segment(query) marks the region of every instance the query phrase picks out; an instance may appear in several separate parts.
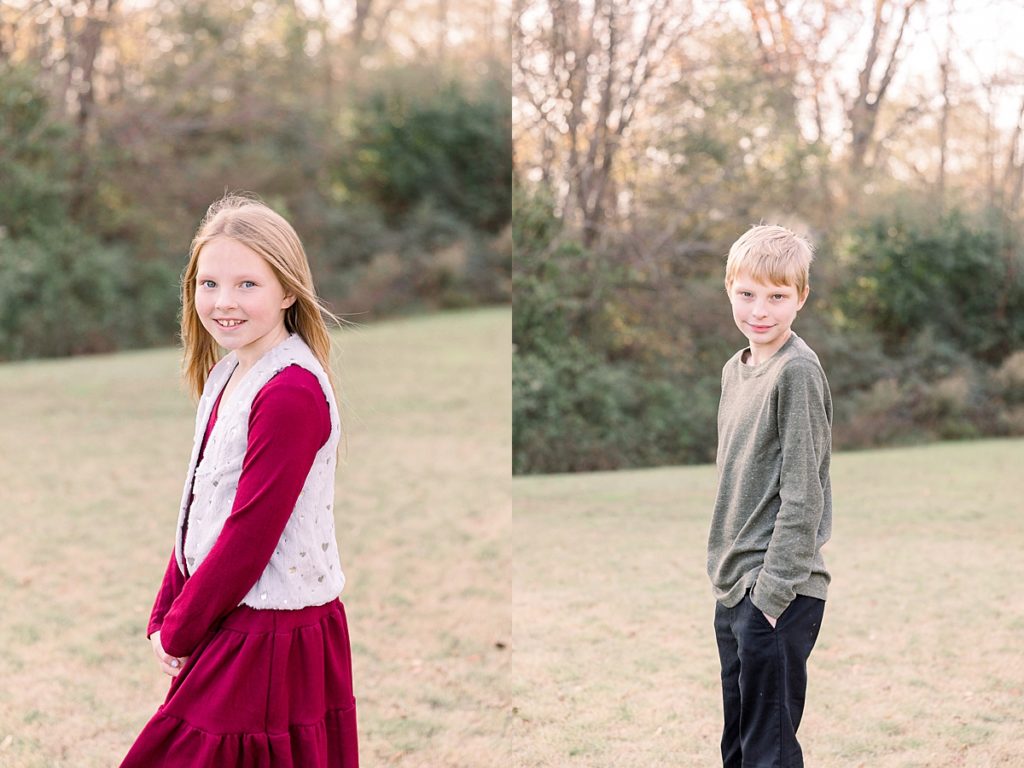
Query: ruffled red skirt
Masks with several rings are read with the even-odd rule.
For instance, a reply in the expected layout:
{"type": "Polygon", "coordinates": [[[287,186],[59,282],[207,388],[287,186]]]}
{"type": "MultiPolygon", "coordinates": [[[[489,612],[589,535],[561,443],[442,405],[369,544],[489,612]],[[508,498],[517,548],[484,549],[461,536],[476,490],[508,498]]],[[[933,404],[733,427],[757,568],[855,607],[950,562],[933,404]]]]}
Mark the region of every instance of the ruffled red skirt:
{"type": "Polygon", "coordinates": [[[355,700],[353,695],[350,645],[344,608],[337,599],[327,604],[293,611],[253,609],[240,605],[206,636],[173,682],[164,703],[145,727],[120,766],[126,768],[358,768],[355,700]]]}

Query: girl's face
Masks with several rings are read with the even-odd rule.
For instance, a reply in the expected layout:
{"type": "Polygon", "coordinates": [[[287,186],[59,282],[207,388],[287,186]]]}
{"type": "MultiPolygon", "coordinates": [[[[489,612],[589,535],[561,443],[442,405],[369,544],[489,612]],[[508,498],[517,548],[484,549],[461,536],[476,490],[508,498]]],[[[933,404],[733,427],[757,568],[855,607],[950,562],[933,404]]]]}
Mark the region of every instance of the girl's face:
{"type": "Polygon", "coordinates": [[[295,297],[286,293],[269,264],[258,254],[243,244],[228,237],[217,237],[203,247],[198,258],[195,297],[196,311],[203,326],[224,349],[235,350],[242,365],[251,365],[265,352],[287,337],[284,321],[285,310],[294,303],[295,297]]]}

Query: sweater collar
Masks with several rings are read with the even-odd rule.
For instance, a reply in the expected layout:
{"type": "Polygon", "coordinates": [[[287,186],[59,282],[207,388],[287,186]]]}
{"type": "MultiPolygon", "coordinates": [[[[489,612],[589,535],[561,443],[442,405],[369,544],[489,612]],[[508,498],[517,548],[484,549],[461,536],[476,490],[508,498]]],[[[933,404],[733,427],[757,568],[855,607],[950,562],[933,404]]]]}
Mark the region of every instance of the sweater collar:
{"type": "Polygon", "coordinates": [[[791,330],[789,337],[783,345],[765,361],[755,365],[748,365],[743,359],[752,353],[749,346],[740,351],[736,357],[737,366],[742,376],[750,378],[761,376],[790,351],[800,340],[796,332],[791,330]]]}

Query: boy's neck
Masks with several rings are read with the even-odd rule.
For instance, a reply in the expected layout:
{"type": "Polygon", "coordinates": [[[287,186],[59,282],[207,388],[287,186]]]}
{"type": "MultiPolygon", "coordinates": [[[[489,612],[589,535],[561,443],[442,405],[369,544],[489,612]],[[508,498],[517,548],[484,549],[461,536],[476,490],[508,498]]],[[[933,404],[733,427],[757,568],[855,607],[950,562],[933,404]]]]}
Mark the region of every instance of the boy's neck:
{"type": "Polygon", "coordinates": [[[780,339],[768,347],[752,344],[744,352],[741,358],[741,362],[748,366],[755,367],[767,361],[785,345],[794,334],[791,328],[780,339]]]}

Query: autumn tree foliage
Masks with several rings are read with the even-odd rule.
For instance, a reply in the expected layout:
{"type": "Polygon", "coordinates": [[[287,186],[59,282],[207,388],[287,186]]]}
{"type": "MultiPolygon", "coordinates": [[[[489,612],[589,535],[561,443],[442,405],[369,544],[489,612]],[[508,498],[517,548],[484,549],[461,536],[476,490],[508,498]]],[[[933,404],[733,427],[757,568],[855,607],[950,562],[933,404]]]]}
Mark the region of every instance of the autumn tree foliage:
{"type": "Polygon", "coordinates": [[[499,0],[470,0],[456,5],[436,0],[360,0],[354,4],[298,3],[282,0],[160,0],[126,3],[115,0],[13,0],[0,9],[0,358],[100,351],[174,341],[180,273],[193,232],[207,205],[227,190],[251,190],[290,218],[304,239],[320,290],[336,312],[367,317],[417,307],[460,306],[508,300],[511,167],[508,10],[499,0]]]}
{"type": "MultiPolygon", "coordinates": [[[[725,253],[739,234],[758,221],[780,223],[808,234],[817,246],[810,300],[796,327],[822,357],[836,398],[836,445],[848,447],[952,437],[1024,433],[1015,359],[1024,345],[1024,110],[1024,63],[1016,56],[986,57],[962,20],[977,10],[952,0],[654,2],[523,0],[516,31],[513,78],[516,199],[514,431],[516,472],[547,472],[712,460],[720,367],[743,342],[733,324],[721,284],[725,253]]],[[[990,11],[1024,27],[1024,14],[1007,16],[1008,5],[990,11]]]]}

